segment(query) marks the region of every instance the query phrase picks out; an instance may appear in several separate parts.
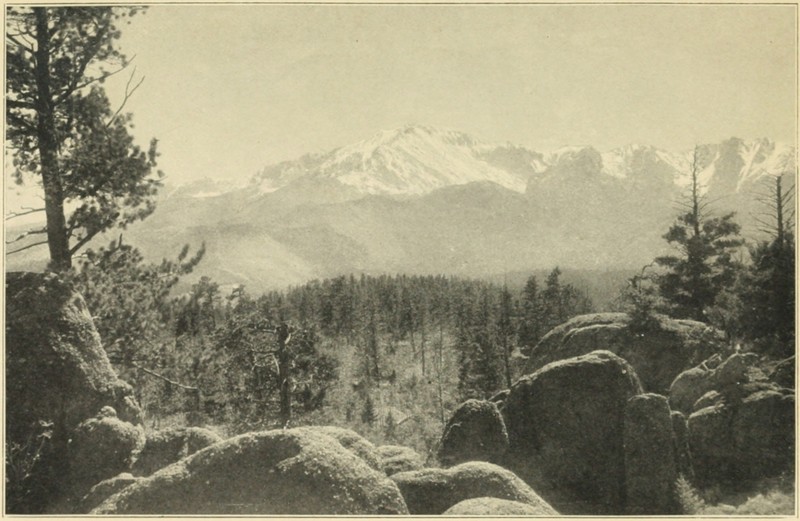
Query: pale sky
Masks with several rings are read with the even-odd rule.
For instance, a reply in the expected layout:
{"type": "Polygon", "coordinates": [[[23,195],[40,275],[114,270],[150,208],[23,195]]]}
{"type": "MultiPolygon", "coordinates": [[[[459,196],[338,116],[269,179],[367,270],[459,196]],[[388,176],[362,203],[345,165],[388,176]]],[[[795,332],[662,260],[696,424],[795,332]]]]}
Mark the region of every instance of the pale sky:
{"type": "MultiPolygon", "coordinates": [[[[160,139],[161,166],[173,183],[204,177],[247,179],[264,166],[310,152],[319,152],[367,138],[381,130],[417,122],[464,131],[486,141],[508,141],[545,152],[563,145],[592,145],[602,150],[637,142],[673,150],[687,149],[697,142],[717,142],[732,136],[796,142],[796,6],[600,5],[455,6],[161,5],[124,27],[120,44],[146,80],[126,107],[133,115],[138,139],[144,145],[152,135],[160,139]]],[[[106,84],[111,99],[119,99],[126,78],[118,77],[106,84]]]]}

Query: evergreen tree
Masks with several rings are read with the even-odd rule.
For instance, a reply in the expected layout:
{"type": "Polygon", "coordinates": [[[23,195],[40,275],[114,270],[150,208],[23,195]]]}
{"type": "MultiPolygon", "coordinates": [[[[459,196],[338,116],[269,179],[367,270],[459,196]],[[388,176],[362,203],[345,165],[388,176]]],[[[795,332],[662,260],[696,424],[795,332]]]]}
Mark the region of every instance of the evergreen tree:
{"type": "MultiPolygon", "coordinates": [[[[7,253],[11,254],[42,244],[48,244],[52,268],[61,271],[71,268],[73,255],[98,234],[114,226],[125,226],[150,214],[155,209],[152,199],[161,181],[153,176],[157,156],[155,139],[145,151],[136,146],[130,133],[131,116],[111,107],[101,84],[105,78],[125,68],[129,61],[114,45],[120,34],[118,24],[142,10],[135,8],[87,7],[10,7],[6,12],[7,139],[12,151],[15,180],[21,184],[32,176],[37,178],[43,190],[44,206],[16,214],[44,211],[47,226],[26,232],[13,240],[19,244],[7,253]],[[25,239],[35,235],[46,235],[46,240],[32,242],[25,239]],[[77,202],[77,208],[68,216],[66,210],[70,202],[77,202]],[[105,70],[115,64],[116,70],[105,70]]],[[[126,101],[141,82],[131,89],[129,80],[126,101]]]]}
{"type": "Polygon", "coordinates": [[[521,310],[522,314],[518,332],[518,343],[523,346],[529,349],[533,347],[544,334],[543,312],[541,298],[536,277],[532,275],[527,279],[522,295],[522,299],[521,310]]]}
{"type": "Polygon", "coordinates": [[[756,348],[786,357],[794,351],[795,327],[795,241],[792,226],[792,211],[790,205],[793,195],[793,186],[788,189],[782,185],[782,177],[777,177],[769,199],[765,201],[770,206],[773,222],[762,222],[763,228],[770,236],[750,249],[752,264],[742,273],[736,288],[741,303],[737,323],[744,339],[756,342],[756,348]]]}
{"type": "Polygon", "coordinates": [[[734,281],[737,267],[733,255],[744,242],[738,237],[740,227],[734,220],[734,214],[730,213],[719,217],[707,215],[708,204],[701,192],[698,175],[700,170],[700,159],[696,147],[693,158],[688,200],[680,204],[686,209],[663,237],[678,250],[678,254],[658,257],[655,262],[667,270],[657,280],[661,296],[672,305],[674,316],[708,322],[707,309],[714,305],[717,295],[734,281]]]}

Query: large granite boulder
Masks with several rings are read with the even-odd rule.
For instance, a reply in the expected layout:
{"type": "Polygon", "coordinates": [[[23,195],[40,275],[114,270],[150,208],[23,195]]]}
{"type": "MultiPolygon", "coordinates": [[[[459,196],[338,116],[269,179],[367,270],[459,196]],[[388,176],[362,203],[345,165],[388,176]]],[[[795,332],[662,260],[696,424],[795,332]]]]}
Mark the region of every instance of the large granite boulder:
{"type": "Polygon", "coordinates": [[[376,447],[370,442],[357,433],[349,429],[333,426],[310,426],[306,427],[300,427],[296,430],[308,430],[326,435],[335,439],[345,448],[349,450],[366,462],[372,468],[379,471],[383,471],[383,466],[381,458],[377,451],[376,447]]]}
{"type": "Polygon", "coordinates": [[[608,351],[596,351],[589,354],[552,363],[517,381],[512,387],[502,410],[509,436],[509,451],[505,459],[507,467],[521,476],[563,513],[574,514],[622,514],[625,509],[625,455],[623,439],[625,410],[628,399],[643,392],[634,368],[620,357],[608,351]]]}
{"type": "Polygon", "coordinates": [[[89,512],[109,497],[130,485],[137,482],[143,478],[136,477],[129,473],[123,473],[105,480],[93,486],[90,490],[84,497],[81,502],[77,513],[84,514],[89,512]]]}
{"type": "Polygon", "coordinates": [[[481,497],[462,501],[451,507],[442,514],[445,516],[484,516],[488,517],[507,516],[523,517],[532,516],[550,516],[554,515],[551,507],[535,506],[521,502],[491,497],[481,497]]]}
{"type": "Polygon", "coordinates": [[[96,417],[86,420],[77,426],[72,433],[68,447],[69,465],[70,470],[67,480],[72,490],[71,495],[77,498],[83,497],[92,486],[121,473],[129,471],[133,462],[145,444],[145,435],[141,426],[136,426],[118,419],[114,410],[107,405],[96,417]]]}
{"type": "Polygon", "coordinates": [[[678,476],[675,449],[673,442],[673,427],[669,406],[665,397],[654,394],[636,395],[628,401],[625,411],[624,436],[626,500],[627,512],[632,515],[667,515],[679,513],[675,486],[678,476]]]}
{"type": "Polygon", "coordinates": [[[6,279],[6,384],[5,392],[6,442],[8,447],[21,448],[17,456],[23,459],[35,457],[25,447],[40,446],[35,440],[48,431],[31,476],[26,477],[25,489],[33,493],[7,495],[7,513],[43,513],[70,489],[64,477],[70,474],[67,445],[72,432],[81,422],[95,416],[104,406],[113,407],[120,421],[141,424],[141,411],[135,401],[132,388],[118,378],[108,359],[83,298],[55,274],[8,273],[6,279]]]}
{"type": "Polygon", "coordinates": [[[431,468],[395,474],[391,477],[397,484],[412,515],[440,515],[456,504],[471,498],[490,497],[520,502],[531,506],[542,514],[553,515],[558,513],[521,479],[508,470],[487,462],[467,462],[448,469],[431,468]]]}
{"type": "Polygon", "coordinates": [[[147,476],[206,447],[222,441],[221,437],[214,432],[204,428],[196,427],[177,427],[168,429],[147,432],[145,445],[132,467],[131,473],[135,476],[147,476]]]}
{"type": "Polygon", "coordinates": [[[450,466],[469,461],[484,461],[499,463],[508,448],[508,438],[504,422],[496,403],[489,401],[470,399],[460,405],[455,411],[446,424],[439,448],[438,459],[443,466],[450,466]]]}
{"type": "Polygon", "coordinates": [[[309,429],[288,429],[244,434],[210,446],[161,470],[113,495],[93,510],[91,514],[140,515],[378,515],[407,514],[408,510],[395,483],[331,437],[309,429]]]}
{"type": "Polygon", "coordinates": [[[693,413],[688,420],[689,443],[696,478],[701,485],[720,484],[739,485],[764,478],[777,476],[793,469],[795,454],[795,398],[793,392],[785,389],[775,390],[767,389],[754,392],[738,399],[728,399],[725,403],[704,408],[693,413]]]}
{"type": "Polygon", "coordinates": [[[646,391],[666,395],[672,382],[679,373],[698,364],[715,353],[725,350],[724,334],[704,323],[687,320],[677,320],[662,316],[656,316],[658,326],[644,331],[631,326],[630,317],[624,313],[598,313],[575,317],[551,330],[527,354],[529,358],[524,371],[530,373],[554,361],[586,354],[596,350],[608,350],[627,360],[635,369],[646,391]]]}
{"type": "Polygon", "coordinates": [[[757,355],[750,353],[735,353],[715,365],[706,361],[679,374],[671,384],[669,392],[669,401],[671,409],[688,414],[706,407],[727,401],[732,402],[739,401],[743,396],[759,390],[780,389],[777,384],[770,382],[758,365],[759,361],[757,355]]]}
{"type": "Polygon", "coordinates": [[[389,476],[402,472],[417,470],[421,469],[425,467],[425,462],[422,456],[413,449],[404,446],[392,445],[378,446],[376,450],[380,458],[383,471],[389,476]]]}

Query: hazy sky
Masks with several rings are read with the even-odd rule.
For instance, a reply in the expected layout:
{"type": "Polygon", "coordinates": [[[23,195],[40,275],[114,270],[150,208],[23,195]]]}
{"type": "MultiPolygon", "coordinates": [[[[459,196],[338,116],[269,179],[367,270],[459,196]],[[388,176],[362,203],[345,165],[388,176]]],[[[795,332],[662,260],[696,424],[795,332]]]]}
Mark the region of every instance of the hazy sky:
{"type": "MultiPolygon", "coordinates": [[[[147,80],[129,103],[142,144],[152,136],[160,138],[163,168],[173,182],[202,176],[248,178],[264,165],[368,138],[378,131],[416,122],[461,130],[488,141],[509,141],[544,151],[568,144],[591,144],[602,150],[631,143],[644,143],[675,150],[691,147],[696,142],[715,142],[733,136],[746,138],[767,137],[782,141],[796,141],[796,14],[794,6],[693,5],[359,6],[196,5],[192,6],[155,6],[124,29],[121,45],[147,80]]],[[[106,85],[113,100],[124,90],[124,77],[106,85]]]]}

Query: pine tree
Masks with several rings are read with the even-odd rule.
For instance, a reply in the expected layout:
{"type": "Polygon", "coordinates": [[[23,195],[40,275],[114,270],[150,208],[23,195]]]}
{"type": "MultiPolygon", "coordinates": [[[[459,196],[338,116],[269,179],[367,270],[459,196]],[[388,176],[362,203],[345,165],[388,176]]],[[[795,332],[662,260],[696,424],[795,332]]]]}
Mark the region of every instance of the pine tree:
{"type": "MultiPolygon", "coordinates": [[[[38,179],[43,190],[44,207],[31,209],[10,216],[44,211],[47,226],[27,231],[11,242],[19,244],[7,253],[12,254],[42,244],[48,244],[52,269],[62,271],[71,268],[73,255],[96,236],[114,226],[123,227],[150,214],[154,208],[153,198],[160,184],[161,173],[153,177],[157,154],[155,139],[146,151],[135,145],[130,134],[131,116],[113,108],[101,86],[103,80],[128,66],[127,58],[114,47],[120,32],[117,24],[143,10],[136,8],[87,7],[10,7],[6,13],[7,139],[12,150],[15,180],[21,184],[32,176],[38,179]],[[46,240],[31,242],[26,237],[45,234],[46,240]],[[79,206],[67,216],[66,209],[72,201],[79,206]],[[105,68],[114,64],[117,69],[109,71],[105,68]]],[[[132,76],[124,95],[126,101],[141,83],[132,84],[132,76]]]]}
{"type": "Polygon", "coordinates": [[[700,159],[697,147],[693,156],[690,191],[686,201],[681,203],[684,211],[663,237],[678,250],[678,254],[658,257],[655,262],[667,270],[657,278],[660,294],[673,308],[673,314],[680,318],[689,318],[701,321],[709,321],[705,311],[714,304],[718,294],[734,281],[737,267],[733,255],[744,242],[738,237],[740,227],[734,220],[734,212],[718,217],[709,215],[707,211],[709,204],[702,195],[699,181],[700,159]]]}
{"type": "Polygon", "coordinates": [[[775,179],[771,192],[764,202],[770,209],[771,222],[761,221],[763,231],[769,234],[769,239],[761,241],[750,249],[752,263],[742,274],[737,284],[737,293],[742,305],[736,321],[745,339],[755,341],[759,350],[766,350],[782,356],[791,354],[794,349],[795,325],[795,241],[792,227],[793,213],[791,205],[794,187],[785,188],[782,184],[782,175],[775,179]]]}

